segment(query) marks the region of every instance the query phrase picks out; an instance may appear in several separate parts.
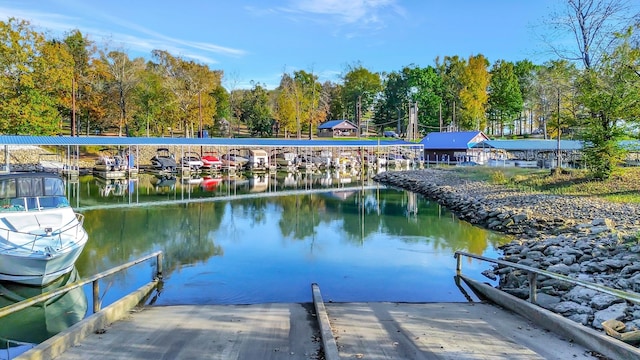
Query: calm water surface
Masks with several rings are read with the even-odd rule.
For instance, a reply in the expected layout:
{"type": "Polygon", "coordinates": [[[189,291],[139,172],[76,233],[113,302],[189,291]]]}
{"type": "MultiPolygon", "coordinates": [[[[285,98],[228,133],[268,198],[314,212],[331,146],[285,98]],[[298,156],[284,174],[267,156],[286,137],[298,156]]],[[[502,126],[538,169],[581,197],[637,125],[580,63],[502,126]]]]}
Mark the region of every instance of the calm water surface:
{"type": "MultiPolygon", "coordinates": [[[[76,266],[78,275],[87,277],[157,250],[164,251],[164,285],[154,304],[242,304],[272,302],[311,302],[311,283],[319,283],[325,301],[348,302],[358,301],[459,302],[468,301],[454,282],[455,266],[454,251],[459,250],[496,257],[496,247],[505,241],[504,237],[462,222],[436,203],[409,192],[389,188],[345,174],[328,173],[319,175],[285,174],[229,178],[165,178],[142,174],[135,180],[103,180],[89,176],[67,184],[72,205],[85,214],[85,223],[90,239],[76,266]]],[[[154,264],[144,263],[101,282],[101,295],[106,306],[151,280],[154,264]]],[[[76,299],[59,312],[69,314],[91,313],[91,288],[86,288],[84,301],[76,299]]],[[[480,277],[479,272],[488,268],[488,264],[470,260],[464,266],[465,274],[480,277]]]]}
{"type": "MultiPolygon", "coordinates": [[[[306,302],[311,300],[310,283],[318,283],[325,298],[335,301],[404,301],[411,302],[466,301],[453,280],[455,269],[454,251],[461,250],[493,256],[504,238],[460,221],[435,203],[409,192],[381,187],[365,188],[359,180],[330,175],[281,174],[277,178],[267,175],[262,178],[223,179],[215,184],[178,179],[172,187],[162,188],[142,176],[138,181],[106,193],[100,179],[82,179],[79,185],[79,209],[85,208],[85,226],[90,235],[90,241],[77,264],[80,275],[94,274],[157,250],[165,251],[165,283],[157,304],[226,304],[274,302],[306,302]]],[[[138,267],[115,279],[109,293],[117,298],[151,276],[150,265],[138,267]]],[[[465,266],[465,273],[487,269],[487,264],[472,262],[465,266]]]]}

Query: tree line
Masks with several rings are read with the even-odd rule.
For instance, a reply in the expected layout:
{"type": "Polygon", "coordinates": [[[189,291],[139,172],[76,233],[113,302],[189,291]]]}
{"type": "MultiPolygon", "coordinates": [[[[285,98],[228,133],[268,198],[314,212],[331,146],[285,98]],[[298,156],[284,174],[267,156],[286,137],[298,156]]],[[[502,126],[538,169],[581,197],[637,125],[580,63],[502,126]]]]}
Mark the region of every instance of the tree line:
{"type": "Polygon", "coordinates": [[[617,141],[626,136],[636,137],[640,110],[640,50],[638,32],[640,15],[630,13],[626,0],[566,0],[562,11],[549,16],[548,28],[575,37],[574,47],[558,47],[550,40],[549,47],[558,57],[539,65],[526,59],[515,62],[497,60],[492,63],[483,55],[437,57],[433,64],[423,67],[412,64],[392,72],[372,72],[359,62],[347,66],[339,82],[321,82],[313,71],[301,70],[283,74],[275,90],[254,82],[250,89],[226,89],[222,84],[224,73],[201,63],[176,56],[164,50],[153,50],[149,59],[131,58],[125,51],[99,47],[78,30],[72,30],[60,39],[48,38],[24,20],[12,18],[0,23],[0,133],[42,135],[63,134],[76,135],[108,132],[127,136],[198,136],[198,131],[205,130],[212,136],[239,136],[240,129],[247,129],[250,136],[312,138],[319,123],[335,119],[348,119],[358,125],[361,131],[380,134],[390,128],[402,133],[407,128],[409,107],[417,106],[417,129],[424,134],[434,131],[479,130],[494,136],[540,134],[546,138],[568,137],[584,139],[588,145],[585,153],[590,167],[598,177],[607,178],[622,153],[617,141]]]}

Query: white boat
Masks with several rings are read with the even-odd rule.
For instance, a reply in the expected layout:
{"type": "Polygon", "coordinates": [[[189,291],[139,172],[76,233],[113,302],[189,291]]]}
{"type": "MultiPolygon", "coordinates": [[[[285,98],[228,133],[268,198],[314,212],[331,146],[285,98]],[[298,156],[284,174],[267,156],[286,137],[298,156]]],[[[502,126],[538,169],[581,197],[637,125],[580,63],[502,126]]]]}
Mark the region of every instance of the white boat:
{"type": "Polygon", "coordinates": [[[289,168],[294,166],[296,161],[297,154],[292,152],[282,152],[284,153],[279,153],[273,156],[272,157],[272,163],[275,163],[278,167],[285,168],[289,168]]]}
{"type": "Polygon", "coordinates": [[[39,172],[37,173],[12,173],[0,175],[0,280],[6,280],[24,284],[41,286],[49,283],[72,270],[75,262],[80,255],[88,239],[87,233],[83,227],[84,216],[74,212],[65,196],[63,179],[51,173],[39,172]]]}
{"type": "Polygon", "coordinates": [[[223,154],[220,159],[222,162],[224,167],[230,167],[243,168],[248,162],[248,158],[235,154],[223,154]]]}
{"type": "Polygon", "coordinates": [[[249,154],[248,161],[246,166],[249,170],[256,171],[263,171],[268,169],[269,165],[269,159],[268,154],[266,151],[259,149],[250,149],[249,154]]]}
{"type": "Polygon", "coordinates": [[[101,149],[99,156],[94,165],[94,170],[104,172],[116,172],[125,171],[127,167],[124,158],[119,154],[117,154],[112,151],[108,149],[101,149]]]}
{"type": "Polygon", "coordinates": [[[186,151],[180,160],[180,164],[183,169],[198,170],[203,166],[203,162],[199,154],[195,152],[191,151],[186,151]]]}

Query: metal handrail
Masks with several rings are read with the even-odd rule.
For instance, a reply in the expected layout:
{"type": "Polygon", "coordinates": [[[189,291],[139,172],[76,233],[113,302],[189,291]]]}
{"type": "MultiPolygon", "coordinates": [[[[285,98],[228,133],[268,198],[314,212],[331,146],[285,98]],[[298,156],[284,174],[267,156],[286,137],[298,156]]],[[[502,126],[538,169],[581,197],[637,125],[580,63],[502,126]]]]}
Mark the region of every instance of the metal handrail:
{"type": "Polygon", "coordinates": [[[157,251],[153,253],[102,272],[85,279],[63,286],[55,290],[41,294],[5,307],[0,308],[0,318],[45,301],[74,289],[85,285],[89,283],[93,283],[93,305],[94,313],[100,311],[99,291],[98,280],[153,258],[157,258],[156,269],[156,279],[162,278],[162,263],[163,251],[157,251]]]}
{"type": "Polygon", "coordinates": [[[537,291],[537,275],[543,275],[555,279],[567,282],[573,284],[612,295],[635,303],[640,304],[640,294],[635,292],[624,291],[611,288],[606,286],[577,279],[564,275],[507,261],[489,258],[482,256],[459,251],[455,251],[454,256],[457,260],[456,271],[459,275],[462,271],[462,256],[473,258],[489,262],[526,271],[528,275],[530,287],[529,301],[535,304],[537,291]]]}
{"type": "MultiPolygon", "coordinates": [[[[33,240],[32,240],[20,245],[17,245],[11,248],[7,248],[7,250],[11,250],[19,248],[26,248],[27,245],[31,244],[31,251],[34,251],[36,242],[41,239],[51,239],[54,232],[51,233],[51,235],[43,234],[35,234],[31,232],[26,232],[8,229],[9,228],[0,228],[0,231],[6,231],[7,233],[6,238],[9,242],[11,234],[16,234],[29,235],[33,236],[33,240]]],[[[67,247],[63,247],[62,234],[71,231],[75,229],[75,237],[77,238],[79,229],[83,228],[84,215],[77,213],[75,213],[78,223],[66,228],[56,229],[55,234],[59,243],[60,250],[66,249],[67,247]]],[[[73,246],[71,243],[68,247],[73,246]]]]}

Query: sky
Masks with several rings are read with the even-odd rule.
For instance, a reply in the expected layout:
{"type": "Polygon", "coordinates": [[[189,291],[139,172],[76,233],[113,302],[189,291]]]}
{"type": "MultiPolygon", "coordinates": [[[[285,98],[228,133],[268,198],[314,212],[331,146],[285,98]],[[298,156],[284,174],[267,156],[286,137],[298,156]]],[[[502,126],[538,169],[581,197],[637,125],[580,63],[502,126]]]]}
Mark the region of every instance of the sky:
{"type": "Polygon", "coordinates": [[[349,67],[361,65],[373,72],[399,71],[406,66],[434,66],[436,57],[483,55],[492,63],[498,60],[517,61],[527,59],[540,64],[552,58],[540,37],[543,20],[549,17],[559,0],[264,0],[181,0],[177,1],[117,0],[0,0],[0,20],[5,21],[11,17],[28,20],[36,29],[52,37],[61,38],[71,30],[77,29],[99,46],[105,46],[110,50],[122,50],[131,57],[143,57],[150,60],[153,49],[165,50],[175,56],[205,64],[212,69],[224,71],[223,85],[229,90],[248,88],[257,83],[272,89],[278,86],[282,74],[302,70],[316,74],[320,80],[338,82],[349,67]]]}

